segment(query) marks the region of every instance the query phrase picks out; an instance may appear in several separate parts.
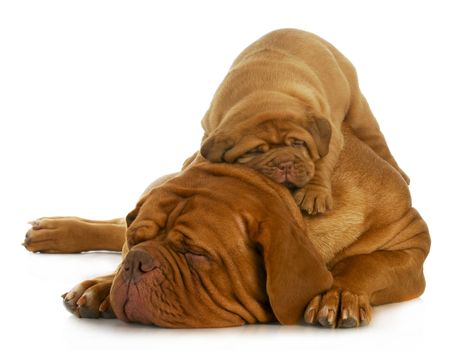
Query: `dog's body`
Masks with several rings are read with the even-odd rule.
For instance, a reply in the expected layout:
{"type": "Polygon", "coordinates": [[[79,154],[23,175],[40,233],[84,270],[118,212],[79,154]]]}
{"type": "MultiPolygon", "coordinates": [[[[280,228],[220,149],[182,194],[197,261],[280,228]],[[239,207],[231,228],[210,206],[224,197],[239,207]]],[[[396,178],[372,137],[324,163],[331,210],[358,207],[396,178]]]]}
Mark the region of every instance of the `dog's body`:
{"type": "Polygon", "coordinates": [[[332,208],[331,187],[331,176],[343,145],[341,129],[342,122],[347,122],[357,137],[364,141],[381,157],[397,169],[408,182],[408,178],[399,167],[390,152],[377,123],[359,87],[354,67],[337,49],[324,40],[312,34],[298,30],[286,29],[269,33],[245,49],[238,57],[218,89],[202,122],[204,133],[201,154],[211,162],[246,163],[277,181],[300,189],[295,195],[296,202],[310,214],[323,213],[332,208]],[[271,154],[254,165],[249,160],[284,146],[283,154],[271,154]],[[269,127],[275,128],[277,132],[266,132],[269,127]],[[291,152],[291,146],[299,149],[291,152]]]}
{"type": "Polygon", "coordinates": [[[113,314],[124,320],[155,324],[167,327],[220,327],[277,320],[284,324],[296,323],[304,314],[306,322],[331,327],[350,327],[368,323],[371,316],[371,306],[406,300],[419,296],[424,289],[423,263],[430,247],[430,240],[426,224],[411,205],[408,186],[398,172],[349,131],[345,130],[345,145],[332,177],[332,191],[336,206],[322,217],[303,216],[286,188],[242,165],[213,164],[205,162],[191,167],[173,178],[165,178],[153,184],[142,197],[135,210],[127,216],[128,230],[123,220],[108,222],[92,222],[74,218],[45,218],[34,223],[26,238],[25,247],[32,251],[55,252],[74,252],[96,249],[120,249],[127,231],[123,252],[124,260],[115,274],[80,283],[65,296],[65,305],[80,317],[104,317],[113,314]]]}

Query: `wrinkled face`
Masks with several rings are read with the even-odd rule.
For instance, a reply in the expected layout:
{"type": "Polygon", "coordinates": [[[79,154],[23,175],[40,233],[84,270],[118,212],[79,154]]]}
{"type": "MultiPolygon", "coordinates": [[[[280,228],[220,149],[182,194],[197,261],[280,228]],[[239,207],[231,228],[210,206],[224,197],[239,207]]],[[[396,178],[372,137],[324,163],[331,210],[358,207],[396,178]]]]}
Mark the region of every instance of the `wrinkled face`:
{"type": "MultiPolygon", "coordinates": [[[[210,211],[205,217],[200,201],[191,200],[183,206],[182,213],[171,213],[165,228],[156,232],[155,237],[134,245],[127,254],[117,274],[111,292],[111,303],[118,318],[128,321],[175,328],[192,327],[224,327],[241,325],[245,323],[268,322],[274,319],[265,293],[265,276],[260,257],[254,245],[248,241],[238,218],[228,214],[228,219],[215,217],[210,211]],[[231,239],[232,232],[242,232],[242,236],[231,239]],[[197,225],[197,217],[202,218],[197,225]]],[[[155,231],[156,223],[141,216],[131,223],[128,230],[129,235],[141,230],[155,231]]]]}
{"type": "Polygon", "coordinates": [[[299,188],[305,186],[314,175],[315,169],[315,164],[313,159],[310,154],[309,149],[302,136],[290,131],[286,133],[275,132],[269,137],[263,136],[259,145],[248,150],[246,146],[242,154],[237,158],[235,162],[246,165],[253,169],[258,171],[275,181],[291,189],[299,188]],[[274,142],[267,142],[270,140],[274,142]]]}
{"type": "Polygon", "coordinates": [[[245,323],[265,323],[277,320],[284,324],[293,324],[299,321],[308,302],[316,295],[330,286],[331,276],[317,251],[307,237],[301,213],[287,190],[244,166],[209,163],[205,162],[188,169],[161,186],[155,187],[141,199],[136,208],[127,217],[127,244],[128,250],[114,280],[111,290],[111,305],[117,317],[122,320],[175,328],[192,327],[224,327],[241,325],[245,323]]]}
{"type": "Polygon", "coordinates": [[[282,184],[291,190],[305,186],[315,174],[315,161],[326,154],[330,138],[330,127],[327,121],[321,121],[313,127],[304,127],[289,121],[273,120],[258,125],[250,130],[240,130],[236,135],[230,134],[219,134],[206,141],[201,150],[204,157],[211,161],[217,162],[222,161],[243,164],[262,173],[278,183],[282,184]]]}

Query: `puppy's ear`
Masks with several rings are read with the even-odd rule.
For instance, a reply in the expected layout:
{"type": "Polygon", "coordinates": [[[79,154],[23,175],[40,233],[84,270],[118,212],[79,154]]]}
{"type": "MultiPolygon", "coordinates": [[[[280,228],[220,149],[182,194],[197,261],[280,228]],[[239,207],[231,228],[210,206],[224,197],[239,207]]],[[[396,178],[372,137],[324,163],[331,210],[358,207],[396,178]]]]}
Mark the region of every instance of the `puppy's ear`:
{"type": "Polygon", "coordinates": [[[233,140],[229,137],[219,133],[211,135],[203,141],[200,152],[202,156],[211,162],[216,163],[222,162],[224,161],[223,157],[226,152],[227,151],[232,148],[234,144],[233,140]]]}
{"type": "Polygon", "coordinates": [[[261,223],[257,234],[252,238],[261,245],[266,273],[266,288],[271,306],[276,317],[281,324],[295,324],[300,320],[308,304],[312,298],[331,287],[333,279],[331,274],[327,269],[319,253],[306,235],[305,230],[292,220],[287,219],[290,215],[286,217],[279,217],[273,216],[261,223]]]}
{"type": "Polygon", "coordinates": [[[319,155],[321,158],[328,154],[329,149],[329,145],[332,131],[330,123],[327,119],[320,117],[311,117],[306,127],[307,131],[311,134],[317,147],[319,155]]]}

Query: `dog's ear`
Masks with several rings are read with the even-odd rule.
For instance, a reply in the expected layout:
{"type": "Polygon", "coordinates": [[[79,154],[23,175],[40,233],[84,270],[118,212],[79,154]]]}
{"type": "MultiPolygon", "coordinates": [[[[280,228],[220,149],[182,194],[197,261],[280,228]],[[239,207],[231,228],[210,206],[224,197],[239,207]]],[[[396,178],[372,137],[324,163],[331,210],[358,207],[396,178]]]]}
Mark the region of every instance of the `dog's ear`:
{"type": "Polygon", "coordinates": [[[306,130],[311,134],[316,145],[320,158],[324,157],[328,153],[331,136],[332,132],[332,128],[330,122],[326,118],[318,117],[313,117],[309,119],[309,120],[306,126],[306,130]]]}
{"type": "Polygon", "coordinates": [[[135,245],[141,241],[138,236],[139,236],[139,233],[131,227],[133,223],[137,218],[144,203],[145,203],[147,196],[143,196],[138,202],[135,208],[127,214],[126,219],[125,217],[127,230],[126,233],[126,240],[129,247],[131,247],[135,245]]]}
{"type": "Polygon", "coordinates": [[[166,228],[168,228],[170,220],[175,217],[178,208],[182,209],[182,204],[186,203],[170,189],[174,186],[165,185],[160,187],[155,187],[141,198],[134,209],[126,217],[127,230],[126,234],[126,238],[129,248],[140,243],[154,238],[166,228]]]}
{"type": "Polygon", "coordinates": [[[299,224],[289,219],[291,216],[284,217],[276,213],[259,225],[258,231],[252,238],[262,247],[264,263],[266,271],[266,288],[270,303],[277,320],[282,324],[295,324],[300,320],[309,302],[317,295],[330,288],[333,280],[331,274],[327,269],[320,255],[299,224]]]}
{"type": "Polygon", "coordinates": [[[224,162],[223,156],[227,151],[233,147],[234,143],[231,137],[224,135],[220,133],[215,133],[206,138],[203,141],[200,151],[201,155],[205,158],[211,162],[216,163],[224,162]]]}
{"type": "Polygon", "coordinates": [[[135,208],[127,214],[125,219],[127,230],[135,220],[146,197],[142,197],[138,202],[135,208]]]}

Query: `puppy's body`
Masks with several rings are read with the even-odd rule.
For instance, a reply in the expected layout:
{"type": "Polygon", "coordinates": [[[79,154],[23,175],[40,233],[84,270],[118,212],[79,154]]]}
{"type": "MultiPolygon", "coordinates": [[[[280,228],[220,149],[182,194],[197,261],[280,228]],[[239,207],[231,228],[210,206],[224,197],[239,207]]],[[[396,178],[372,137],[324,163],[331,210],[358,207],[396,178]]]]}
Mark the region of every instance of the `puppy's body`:
{"type": "MultiPolygon", "coordinates": [[[[268,150],[273,147],[290,146],[295,138],[306,144],[311,160],[316,161],[316,170],[314,176],[308,175],[304,184],[296,195],[297,202],[309,213],[324,212],[332,207],[331,190],[331,175],[343,145],[341,129],[342,122],[346,121],[354,131],[355,135],[365,142],[379,155],[399,171],[407,181],[406,175],[401,171],[389,150],[377,123],[360,91],[355,70],[351,63],[336,49],[326,41],[312,34],[298,30],[287,29],[269,33],[251,45],[238,56],[224,80],[219,87],[202,122],[204,130],[202,153],[209,160],[215,162],[224,161],[232,163],[254,147],[265,144],[268,150]],[[282,140],[274,141],[266,136],[261,135],[261,129],[272,123],[281,121],[297,125],[305,129],[307,134],[301,139],[293,135],[288,135],[282,140]]],[[[281,163],[277,159],[267,167],[277,169],[281,163]]],[[[288,171],[287,165],[282,170],[288,171]]]]}
{"type": "MultiPolygon", "coordinates": [[[[336,207],[322,217],[303,217],[287,189],[258,173],[243,166],[205,163],[193,166],[172,179],[164,178],[145,193],[135,209],[127,217],[128,229],[123,262],[115,275],[83,282],[66,295],[65,304],[80,317],[106,317],[111,306],[120,319],[172,327],[217,327],[259,322],[269,322],[275,318],[284,324],[297,322],[304,312],[305,321],[331,327],[351,327],[368,323],[371,317],[371,306],[415,298],[423,292],[425,285],[422,266],[431,244],[425,223],[411,204],[408,188],[401,176],[387,163],[345,129],[345,146],[332,178],[332,188],[336,207]]],[[[40,219],[29,232],[25,244],[27,249],[34,251],[70,252],[101,247],[107,233],[108,247],[113,247],[125,233],[125,226],[118,221],[97,224],[76,219],[40,219]],[[82,237],[80,242],[72,240],[76,236],[82,237]]]]}

